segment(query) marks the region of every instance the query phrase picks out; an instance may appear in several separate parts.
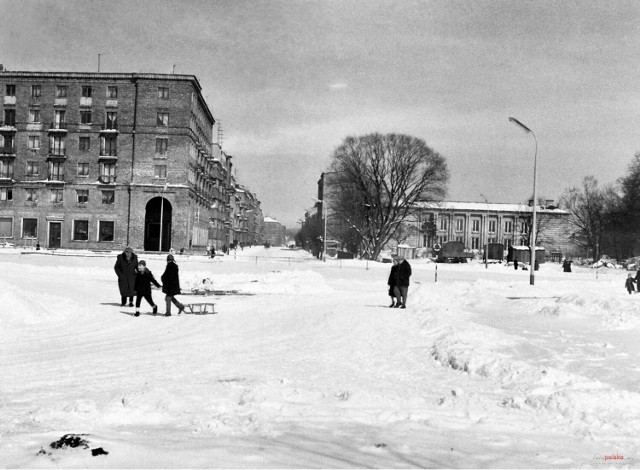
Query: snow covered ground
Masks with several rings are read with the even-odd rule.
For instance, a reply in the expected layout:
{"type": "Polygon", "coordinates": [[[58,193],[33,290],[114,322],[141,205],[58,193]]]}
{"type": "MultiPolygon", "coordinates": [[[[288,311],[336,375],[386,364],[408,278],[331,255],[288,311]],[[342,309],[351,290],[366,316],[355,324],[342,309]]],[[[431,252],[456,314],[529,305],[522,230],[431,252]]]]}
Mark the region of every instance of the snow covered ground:
{"type": "MultiPolygon", "coordinates": [[[[640,468],[640,366],[639,360],[640,296],[628,295],[624,289],[625,271],[574,268],[574,273],[563,273],[558,264],[542,264],[534,286],[529,286],[529,273],[500,265],[436,265],[429,263],[415,261],[407,310],[387,308],[386,281],[390,265],[353,260],[321,262],[300,251],[254,248],[221,258],[177,256],[184,290],[205,286],[238,294],[205,297],[216,302],[216,315],[152,316],[150,307],[143,302],[143,316],[133,317],[134,308],[120,307],[112,254],[0,251],[0,436],[0,466],[7,468],[183,468],[402,467],[640,468]],[[50,444],[69,434],[78,435],[87,446],[52,448],[50,444]],[[91,455],[99,447],[109,454],[91,455]]],[[[158,278],[165,268],[164,256],[140,255],[158,278]]],[[[204,296],[184,295],[179,298],[186,303],[205,300],[204,296]]],[[[153,297],[164,312],[163,295],[156,289],[153,297]]]]}

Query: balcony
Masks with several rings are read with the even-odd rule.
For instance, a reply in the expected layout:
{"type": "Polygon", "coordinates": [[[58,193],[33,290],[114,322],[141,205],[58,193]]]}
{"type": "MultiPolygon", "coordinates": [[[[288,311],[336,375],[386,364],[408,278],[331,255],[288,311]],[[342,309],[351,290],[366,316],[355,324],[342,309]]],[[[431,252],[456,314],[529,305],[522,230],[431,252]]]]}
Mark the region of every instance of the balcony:
{"type": "Polygon", "coordinates": [[[102,125],[100,131],[102,133],[117,133],[119,132],[117,123],[108,123],[102,125]]]}
{"type": "Polygon", "coordinates": [[[104,149],[102,151],[101,149],[99,156],[99,160],[117,160],[117,150],[113,149],[114,150],[104,149]]]}
{"type": "Polygon", "coordinates": [[[10,156],[15,157],[16,151],[16,147],[14,146],[8,145],[10,146],[0,146],[0,155],[5,156],[10,156]]]}
{"type": "Polygon", "coordinates": [[[10,120],[12,121],[0,121],[0,131],[7,131],[16,132],[17,130],[16,125],[14,120],[10,120]]]}
{"type": "Polygon", "coordinates": [[[47,159],[52,160],[65,160],[66,158],[66,149],[54,148],[50,148],[49,150],[47,159]]]}
{"type": "Polygon", "coordinates": [[[67,133],[68,131],[67,123],[65,122],[51,122],[49,126],[49,132],[62,132],[67,133]]]}
{"type": "Polygon", "coordinates": [[[64,183],[65,181],[65,175],[62,173],[49,173],[47,177],[47,183],[64,183]]]}
{"type": "Polygon", "coordinates": [[[98,179],[99,182],[103,184],[115,184],[116,182],[116,176],[110,175],[100,175],[98,179]]]}

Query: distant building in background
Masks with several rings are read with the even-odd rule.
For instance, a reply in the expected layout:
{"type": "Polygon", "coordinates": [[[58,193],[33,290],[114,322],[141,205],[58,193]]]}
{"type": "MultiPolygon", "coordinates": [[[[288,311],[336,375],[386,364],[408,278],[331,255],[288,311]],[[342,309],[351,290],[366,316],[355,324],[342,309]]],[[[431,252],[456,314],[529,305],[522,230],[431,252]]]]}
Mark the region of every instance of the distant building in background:
{"type": "Polygon", "coordinates": [[[270,217],[264,217],[264,243],[268,243],[272,246],[281,246],[285,245],[286,237],[286,227],[278,222],[278,221],[270,217]]]}
{"type": "MultiPolygon", "coordinates": [[[[418,203],[405,223],[404,231],[400,231],[402,239],[392,240],[387,248],[395,251],[399,245],[403,247],[405,254],[432,256],[434,245],[452,241],[463,242],[465,250],[481,253],[486,244],[502,243],[506,252],[509,246],[528,243],[532,214],[532,201],[527,204],[487,203],[443,201],[438,203],[418,203]]],[[[584,252],[575,242],[574,228],[570,225],[568,212],[555,206],[553,200],[537,206],[538,221],[537,245],[545,248],[547,258],[583,256],[584,252]]],[[[347,247],[347,219],[338,211],[335,201],[336,190],[335,172],[322,173],[318,183],[318,194],[316,206],[316,217],[323,222],[326,215],[328,254],[332,256],[332,247],[347,247]]]]}
{"type": "Polygon", "coordinates": [[[0,71],[0,239],[17,244],[40,244],[46,248],[119,249],[129,244],[136,250],[167,251],[171,248],[198,250],[230,244],[237,236],[246,241],[259,239],[261,214],[257,198],[242,187],[243,196],[238,195],[231,157],[212,141],[215,120],[202,95],[201,86],[195,76],[173,74],[20,72],[0,71]]]}
{"type": "MultiPolygon", "coordinates": [[[[532,200],[529,205],[522,204],[463,202],[444,201],[437,203],[421,203],[417,205],[410,223],[413,227],[405,243],[417,248],[432,248],[436,243],[441,245],[449,241],[458,241],[464,244],[465,249],[482,251],[487,243],[502,243],[505,250],[510,246],[528,244],[532,213],[532,200]]],[[[537,206],[537,220],[538,232],[535,245],[544,247],[547,253],[561,253],[565,256],[575,256],[578,250],[571,236],[572,230],[569,221],[569,213],[556,207],[552,201],[547,201],[546,204],[537,206]]]]}

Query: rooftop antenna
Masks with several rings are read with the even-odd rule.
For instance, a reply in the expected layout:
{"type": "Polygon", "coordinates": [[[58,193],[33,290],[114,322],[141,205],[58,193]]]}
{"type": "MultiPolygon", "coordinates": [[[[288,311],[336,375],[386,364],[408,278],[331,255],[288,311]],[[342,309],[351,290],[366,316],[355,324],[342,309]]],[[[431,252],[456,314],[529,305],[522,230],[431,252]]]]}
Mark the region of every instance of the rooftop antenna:
{"type": "Polygon", "coordinates": [[[172,73],[172,74],[176,74],[175,73],[176,64],[173,64],[172,73]]]}
{"type": "Polygon", "coordinates": [[[100,73],[100,69],[101,57],[103,55],[107,55],[104,53],[98,53],[98,73],[100,73]]]}

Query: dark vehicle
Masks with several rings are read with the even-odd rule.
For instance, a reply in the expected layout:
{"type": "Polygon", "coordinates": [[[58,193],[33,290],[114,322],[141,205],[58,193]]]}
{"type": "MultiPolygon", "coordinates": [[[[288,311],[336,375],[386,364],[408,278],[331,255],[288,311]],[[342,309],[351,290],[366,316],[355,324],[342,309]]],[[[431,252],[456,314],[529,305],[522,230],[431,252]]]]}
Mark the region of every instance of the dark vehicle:
{"type": "Polygon", "coordinates": [[[473,254],[465,251],[464,244],[463,242],[453,241],[443,243],[439,250],[436,248],[436,262],[453,263],[466,263],[469,258],[473,258],[473,254]]]}
{"type": "Polygon", "coordinates": [[[487,260],[497,260],[502,261],[504,258],[504,245],[501,243],[489,243],[487,247],[487,260]]]}
{"type": "MultiPolygon", "coordinates": [[[[516,260],[520,263],[530,263],[531,259],[531,251],[529,247],[525,246],[510,246],[508,252],[507,262],[512,262],[516,260]]],[[[541,247],[536,247],[536,263],[541,264],[545,262],[545,249],[541,247]]]]}

